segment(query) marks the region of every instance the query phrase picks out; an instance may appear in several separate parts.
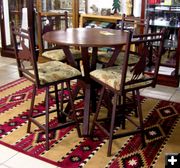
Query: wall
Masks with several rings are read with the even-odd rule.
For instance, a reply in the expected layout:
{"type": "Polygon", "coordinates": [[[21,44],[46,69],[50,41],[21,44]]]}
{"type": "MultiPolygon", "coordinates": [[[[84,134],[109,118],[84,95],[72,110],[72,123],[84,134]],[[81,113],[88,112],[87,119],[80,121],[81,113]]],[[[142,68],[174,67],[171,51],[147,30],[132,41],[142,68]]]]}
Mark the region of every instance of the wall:
{"type": "MultiPolygon", "coordinates": [[[[99,11],[100,14],[101,9],[104,8],[110,8],[111,10],[111,12],[113,12],[112,9],[113,0],[103,0],[103,2],[102,4],[102,0],[88,0],[88,12],[91,13],[92,13],[92,10],[89,8],[94,4],[98,7],[99,11]]],[[[124,4],[126,3],[122,2],[121,3],[121,12],[119,13],[123,13],[124,11],[124,4]]],[[[124,1],[126,0],[121,0],[124,1]]]]}
{"type": "Polygon", "coordinates": [[[100,0],[88,0],[88,13],[92,13],[92,10],[90,8],[93,4],[97,6],[99,11],[102,9],[100,8],[108,8],[112,9],[112,6],[113,0],[102,0],[104,1],[100,0]]]}

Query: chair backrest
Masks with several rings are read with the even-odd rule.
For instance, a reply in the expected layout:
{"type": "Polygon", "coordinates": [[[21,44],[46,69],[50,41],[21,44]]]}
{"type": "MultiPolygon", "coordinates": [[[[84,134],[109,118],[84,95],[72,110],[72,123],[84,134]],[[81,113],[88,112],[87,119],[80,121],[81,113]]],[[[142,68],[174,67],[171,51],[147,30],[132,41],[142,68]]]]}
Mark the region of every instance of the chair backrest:
{"type": "Polygon", "coordinates": [[[147,19],[133,18],[131,18],[127,17],[124,13],[122,16],[122,20],[118,20],[117,23],[117,24],[116,28],[118,29],[125,30],[129,30],[133,31],[133,34],[147,34],[149,29],[149,17],[145,18],[147,19]]]}
{"type": "Polygon", "coordinates": [[[37,64],[37,53],[31,37],[29,29],[27,30],[15,26],[14,22],[12,22],[11,25],[11,33],[13,42],[15,57],[16,55],[17,64],[19,73],[21,77],[26,77],[37,85],[39,84],[39,80],[37,64]]]}
{"type": "Polygon", "coordinates": [[[123,61],[122,70],[121,81],[120,90],[121,92],[128,91],[136,89],[138,89],[150,86],[155,87],[155,86],[157,79],[159,69],[160,61],[163,49],[164,41],[164,37],[165,31],[163,30],[162,32],[158,33],[146,34],[132,35],[132,38],[128,41],[130,42],[126,45],[125,52],[125,56],[123,61]],[[133,56],[138,55],[139,60],[134,64],[130,66],[129,66],[128,62],[130,58],[131,59],[132,55],[130,53],[130,47],[133,43],[134,44],[138,47],[138,49],[136,53],[135,51],[133,56]],[[152,59],[154,60],[154,64],[151,68],[151,70],[149,68],[149,63],[152,59]],[[155,42],[159,42],[160,46],[155,48],[152,44],[155,42]],[[152,72],[150,74],[149,71],[151,71],[152,72]]]}
{"type": "Polygon", "coordinates": [[[47,49],[51,49],[56,48],[56,45],[52,44],[45,43],[42,37],[44,33],[55,30],[66,30],[68,27],[68,14],[66,10],[64,13],[44,13],[38,12],[37,15],[37,20],[38,36],[38,40],[39,50],[40,54],[47,49]]]}

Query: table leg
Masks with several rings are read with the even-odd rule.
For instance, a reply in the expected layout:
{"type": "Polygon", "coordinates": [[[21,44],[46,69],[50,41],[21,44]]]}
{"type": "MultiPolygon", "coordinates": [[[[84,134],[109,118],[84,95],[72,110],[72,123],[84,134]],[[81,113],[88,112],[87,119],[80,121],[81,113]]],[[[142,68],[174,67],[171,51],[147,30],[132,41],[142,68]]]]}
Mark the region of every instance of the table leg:
{"type": "Polygon", "coordinates": [[[121,46],[116,46],[111,58],[110,59],[108,63],[107,63],[105,67],[113,66],[115,61],[116,61],[116,57],[117,58],[119,54],[122,49],[123,45],[121,46]]]}
{"type": "MultiPolygon", "coordinates": [[[[80,87],[83,87],[84,91],[85,89],[84,95],[85,93],[84,100],[84,109],[83,120],[83,124],[82,135],[84,136],[88,136],[89,134],[89,126],[90,108],[91,87],[89,74],[91,66],[90,63],[90,56],[88,52],[88,47],[82,47],[81,52],[82,50],[82,56],[84,71],[84,79],[81,83],[78,79],[78,84],[82,86],[77,86],[73,94],[74,98],[77,96],[78,92],[80,89],[80,87]]],[[[67,59],[70,65],[74,67],[78,67],[77,66],[74,59],[72,54],[69,49],[70,48],[65,46],[63,47],[62,47],[65,54],[66,56],[67,54],[67,59]]],[[[69,103],[68,104],[66,107],[65,112],[67,112],[69,111],[71,107],[69,103]]]]}
{"type": "Polygon", "coordinates": [[[88,51],[88,47],[83,47],[81,48],[83,64],[84,72],[85,91],[84,105],[84,109],[83,124],[83,136],[88,136],[89,134],[89,125],[90,109],[90,105],[91,99],[90,101],[91,93],[91,82],[89,74],[91,66],[90,63],[90,57],[88,51]]]}
{"type": "Polygon", "coordinates": [[[76,68],[77,68],[77,65],[75,61],[74,57],[71,52],[68,46],[63,46],[62,48],[64,52],[67,57],[67,60],[70,65],[76,68]]]}
{"type": "Polygon", "coordinates": [[[91,60],[92,58],[91,65],[91,71],[95,70],[96,68],[97,59],[98,49],[97,47],[93,47],[92,52],[92,56],[91,60]]]}
{"type": "Polygon", "coordinates": [[[83,136],[88,136],[89,134],[89,126],[90,110],[90,99],[91,95],[90,97],[91,88],[90,90],[91,86],[90,84],[86,84],[85,92],[84,105],[84,109],[83,124],[83,128],[82,132],[83,136]]]}

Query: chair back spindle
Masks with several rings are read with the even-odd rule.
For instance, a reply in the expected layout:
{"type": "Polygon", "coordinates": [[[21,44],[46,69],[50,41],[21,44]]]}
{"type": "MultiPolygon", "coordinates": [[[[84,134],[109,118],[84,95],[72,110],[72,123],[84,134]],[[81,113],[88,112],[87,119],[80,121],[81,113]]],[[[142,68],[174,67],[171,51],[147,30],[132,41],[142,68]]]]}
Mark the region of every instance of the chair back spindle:
{"type": "Polygon", "coordinates": [[[125,91],[126,92],[130,90],[138,89],[150,86],[155,87],[156,82],[159,69],[160,62],[163,49],[164,41],[164,37],[165,31],[163,30],[162,32],[158,33],[145,34],[133,35],[132,39],[131,40],[130,45],[135,44],[136,48],[138,48],[137,51],[133,52],[133,54],[138,56],[139,60],[134,64],[129,65],[127,60],[131,59],[130,50],[128,44],[126,47],[126,49],[124,61],[122,69],[121,80],[120,84],[122,93],[125,91]],[[161,45],[158,47],[154,47],[152,43],[157,42],[161,45]],[[154,59],[154,64],[150,67],[148,66],[149,64],[152,60],[150,59],[154,59]],[[150,75],[148,75],[148,71],[149,71],[154,72],[150,75]]]}
{"type": "Polygon", "coordinates": [[[55,49],[58,47],[54,44],[49,44],[44,41],[42,37],[46,32],[57,30],[66,30],[68,27],[68,12],[66,11],[63,13],[51,13],[48,15],[45,13],[38,12],[37,14],[37,18],[38,38],[38,42],[40,51],[40,55],[45,51],[51,49],[55,49]]]}
{"type": "Polygon", "coordinates": [[[126,16],[124,13],[122,16],[122,19],[117,21],[116,29],[117,27],[117,29],[126,30],[130,30],[134,33],[132,34],[147,34],[149,30],[149,17],[148,17],[145,19],[137,19],[139,18],[134,19],[126,17],[126,16]]]}
{"type": "Polygon", "coordinates": [[[29,28],[28,30],[21,28],[19,28],[15,27],[15,25],[13,21],[11,25],[13,43],[14,45],[14,50],[17,62],[18,68],[19,73],[22,78],[23,76],[27,78],[33,82],[35,82],[37,86],[39,85],[39,81],[37,63],[37,57],[36,53],[37,53],[33,47],[33,41],[29,35],[30,33],[29,28]]]}

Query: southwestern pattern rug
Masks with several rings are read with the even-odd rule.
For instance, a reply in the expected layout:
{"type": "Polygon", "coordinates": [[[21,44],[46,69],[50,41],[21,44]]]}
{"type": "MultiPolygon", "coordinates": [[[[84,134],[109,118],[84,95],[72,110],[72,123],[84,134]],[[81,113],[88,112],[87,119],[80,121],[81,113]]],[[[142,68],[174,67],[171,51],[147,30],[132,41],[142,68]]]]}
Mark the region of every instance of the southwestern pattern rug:
{"type": "MultiPolygon", "coordinates": [[[[139,135],[117,139],[113,141],[112,153],[112,157],[106,157],[108,141],[101,131],[97,130],[93,139],[87,138],[78,138],[76,130],[74,126],[55,131],[51,135],[51,142],[50,140],[51,147],[49,151],[45,150],[44,136],[35,126],[31,129],[32,133],[26,133],[27,125],[27,116],[32,93],[32,84],[24,78],[20,79],[0,87],[0,143],[16,150],[45,161],[62,168],[75,168],[79,167],[100,168],[134,168],[157,167],[154,165],[158,164],[159,160],[164,161],[165,153],[168,152],[179,152],[177,146],[180,146],[179,142],[178,130],[180,126],[179,120],[180,108],[180,104],[172,102],[142,97],[142,104],[144,115],[144,121],[146,136],[146,147],[142,149],[141,138],[139,135]],[[168,144],[172,145],[169,150],[168,144]],[[174,142],[174,149],[172,146],[174,142]]],[[[36,98],[35,112],[40,113],[44,110],[43,104],[44,98],[44,91],[40,90],[36,98]]],[[[50,125],[56,125],[56,115],[52,113],[50,125]]],[[[83,102],[78,100],[76,103],[76,108],[83,107],[83,102]]],[[[39,120],[40,122],[44,122],[43,115],[39,120]]],[[[52,99],[51,103],[53,109],[54,103],[52,99]]],[[[131,127],[127,122],[127,129],[131,127]]],[[[122,131],[120,128],[118,131],[122,131]]]]}

